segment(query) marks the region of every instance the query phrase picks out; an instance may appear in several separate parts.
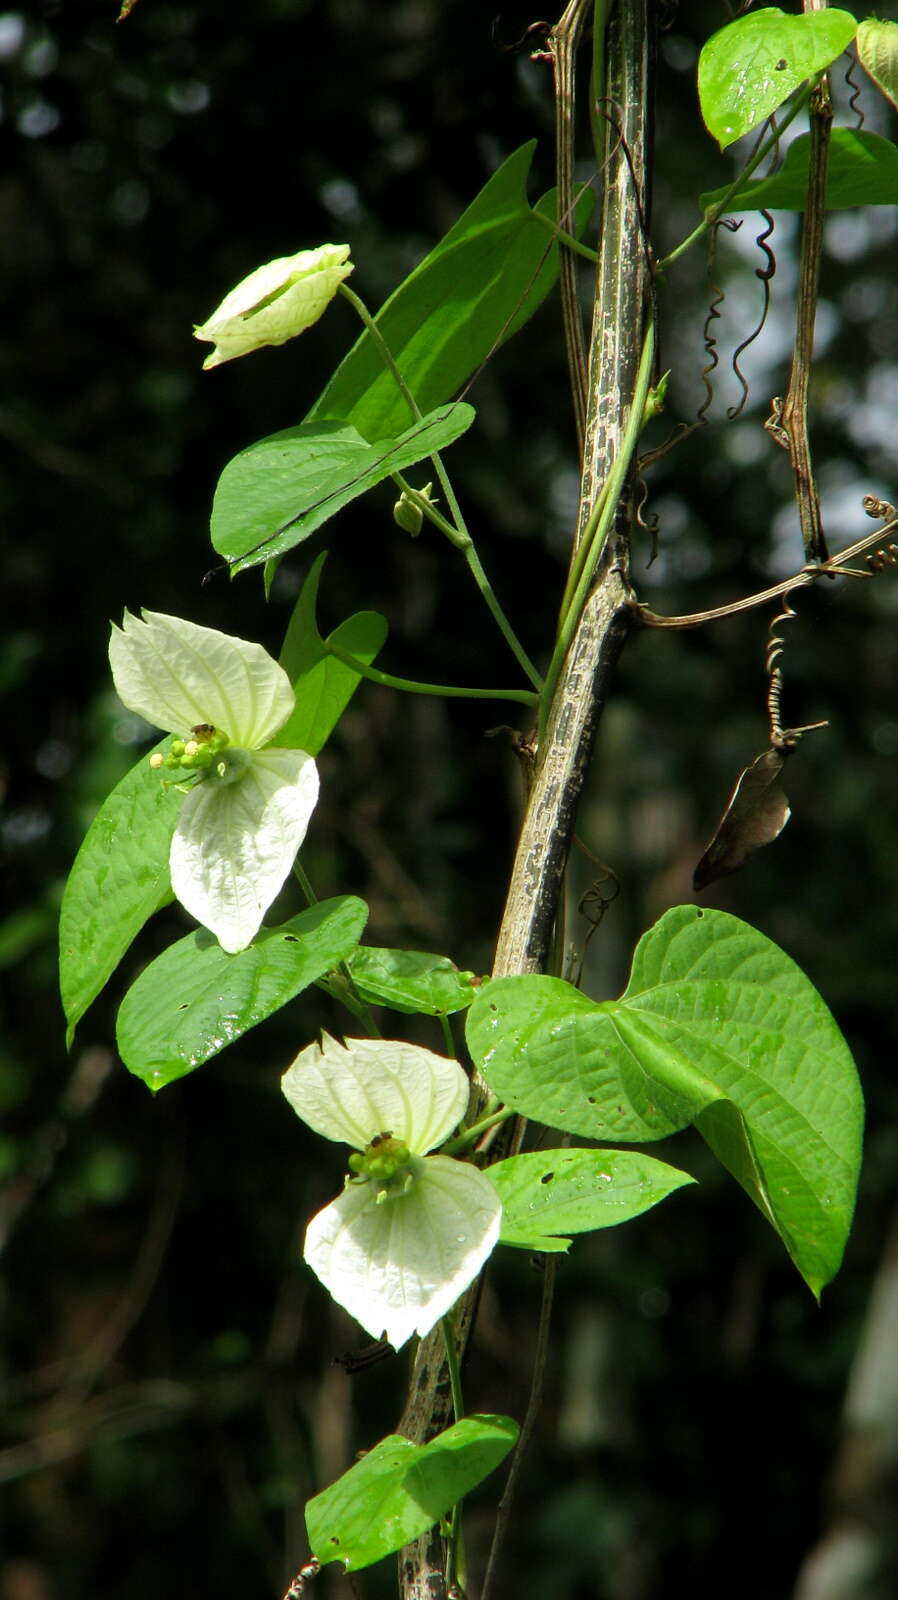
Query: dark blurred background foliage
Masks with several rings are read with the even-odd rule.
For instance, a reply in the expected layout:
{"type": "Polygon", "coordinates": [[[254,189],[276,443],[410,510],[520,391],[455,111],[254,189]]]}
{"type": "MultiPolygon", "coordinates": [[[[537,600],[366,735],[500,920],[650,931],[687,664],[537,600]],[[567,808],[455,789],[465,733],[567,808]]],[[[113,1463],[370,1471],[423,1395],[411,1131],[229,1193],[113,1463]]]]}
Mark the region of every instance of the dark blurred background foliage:
{"type": "MultiPolygon", "coordinates": [[[[44,3],[0,15],[0,260],[6,307],[0,410],[2,578],[4,1033],[0,1054],[2,1217],[2,1600],[277,1595],[305,1554],[301,1503],[396,1422],[406,1361],[348,1378],[332,1358],[360,1342],[298,1260],[303,1221],[340,1186],[340,1156],[308,1137],[277,1094],[278,1075],[320,1026],[341,1026],[323,997],[307,997],[155,1101],[114,1057],[114,1010],[141,965],[185,929],[177,906],[156,917],[82,1025],[69,1058],[55,986],[55,918],[66,871],[96,805],[138,755],[145,730],[116,704],[105,663],[108,620],[142,604],[260,639],[275,651],[311,554],[329,544],[321,607],[329,626],[360,605],[383,609],[392,631],[382,663],[411,677],[505,682],[511,665],[453,551],[395,529],[386,488],[359,502],[281,567],[269,607],[256,577],[214,576],[207,517],[218,472],[237,448],[301,418],[356,331],[342,303],[299,343],[205,375],[189,330],[258,262],[327,240],[351,242],[357,290],[375,307],[458,215],[506,153],[536,135],[538,189],[552,184],[551,79],[516,43],[534,17],[517,2],[496,14],[471,0],[260,0],[250,8],[142,1],[120,27],[113,3],[44,3]]],[[[863,1189],[844,1271],[816,1309],[752,1207],[689,1137],[659,1152],[703,1181],[627,1229],[579,1242],[563,1265],[546,1404],[516,1505],[503,1590],[562,1600],[817,1596],[797,1574],[842,1506],[857,1535],[847,1597],[886,1597],[898,1591],[893,1479],[898,1455],[897,1332],[869,1383],[871,1285],[892,1285],[896,1131],[894,971],[897,927],[898,581],[892,575],[803,594],[785,655],[787,721],[831,720],[804,744],[789,773],[794,819],[780,841],[710,898],[779,940],[819,985],[855,1048],[871,1108],[863,1189]],[[842,1420],[843,1398],[867,1382],[868,1405],[842,1420]]],[[[370,941],[439,951],[487,971],[515,832],[518,774],[479,706],[393,697],[368,685],[357,696],[323,759],[323,797],[303,858],[321,894],[356,891],[371,902],[370,941]]],[[[764,747],[764,619],[756,614],[695,633],[639,636],[626,654],[577,831],[622,889],[589,947],[585,983],[596,998],[620,991],[634,940],[666,906],[691,898],[690,873],[738,770],[764,747]]],[[[719,246],[719,271],[729,290],[713,420],[650,473],[650,505],[662,518],[658,561],[637,549],[637,584],[655,609],[681,612],[718,604],[801,564],[786,464],[760,426],[786,375],[796,223],[779,218],[773,321],[745,363],[753,385],[745,413],[728,425],[724,407],[739,397],[725,354],[753,325],[760,297],[751,224],[719,246]]],[[[531,651],[547,652],[575,501],[577,467],[555,301],[476,380],[479,423],[451,456],[490,574],[531,651]]],[[[814,396],[816,446],[834,546],[862,532],[861,494],[894,492],[898,350],[892,213],[844,213],[829,224],[814,396]]],[[[696,194],[731,171],[701,127],[693,89],[696,51],[728,10],[712,1],[667,9],[661,56],[654,236],[663,251],[693,225],[696,194]]],[[[491,1269],[468,1384],[469,1404],[522,1415],[541,1283],[533,1263],[509,1251],[491,1269]]],[[[705,278],[693,254],[662,289],[662,365],[674,368],[665,429],[700,404],[705,278]]],[[[490,1526],[486,1491],[469,1517],[475,1570],[490,1526]]],[[[578,849],[573,905],[600,872],[578,849]]],[[[357,1592],[390,1594],[390,1563],[357,1592]]],[[[895,132],[867,94],[868,125],[895,132]]],[[[574,913],[569,936],[579,946],[590,924],[574,913]]]]}

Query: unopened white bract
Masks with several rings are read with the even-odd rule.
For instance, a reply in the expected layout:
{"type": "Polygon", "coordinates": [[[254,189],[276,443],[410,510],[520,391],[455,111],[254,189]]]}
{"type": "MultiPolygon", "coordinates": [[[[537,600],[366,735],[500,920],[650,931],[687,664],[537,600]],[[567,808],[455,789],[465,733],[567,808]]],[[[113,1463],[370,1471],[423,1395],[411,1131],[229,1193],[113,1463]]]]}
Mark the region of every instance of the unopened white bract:
{"type": "Polygon", "coordinates": [[[272,261],[256,269],[229,293],[205,323],[194,328],[194,337],[216,346],[203,363],[204,371],[267,345],[278,346],[306,330],[317,321],[335,295],[339,285],[354,269],[348,259],[351,246],[327,244],[272,261]]]}

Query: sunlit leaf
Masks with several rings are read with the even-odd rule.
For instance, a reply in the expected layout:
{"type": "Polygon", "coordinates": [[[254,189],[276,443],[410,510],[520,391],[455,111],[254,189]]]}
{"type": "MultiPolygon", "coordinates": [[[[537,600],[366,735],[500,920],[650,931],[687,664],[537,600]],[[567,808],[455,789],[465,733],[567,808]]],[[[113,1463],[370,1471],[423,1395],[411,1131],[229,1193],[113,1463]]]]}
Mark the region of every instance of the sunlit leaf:
{"type": "MultiPolygon", "coordinates": [[[[172,899],[169,871],[170,846],[183,795],[163,785],[150,768],[145,754],[104,801],[83,841],[66,884],[60,914],[59,945],[60,986],[70,1045],[76,1024],[104,986],[147,919],[172,899]]],[[[169,744],[167,738],[154,747],[163,751],[169,744]]]]}
{"type": "MultiPolygon", "coordinates": [[[[421,410],[427,412],[455,395],[500,344],[527,321],[552,288],[558,276],[559,250],[550,230],[533,213],[555,217],[554,192],[530,208],[525,187],[536,144],[531,140],[509,156],[451,230],[388,299],[375,320],[421,410]]],[[[344,359],[313,408],[308,420],[330,418],[352,423],[366,439],[375,440],[409,427],[408,408],[370,335],[365,331],[344,359]]],[[[593,196],[588,189],[578,199],[574,217],[565,220],[565,230],[579,237],[593,208],[593,196]]]]}
{"type": "Polygon", "coordinates": [[[853,39],[857,26],[856,19],[844,10],[828,9],[791,16],[776,8],[764,8],[740,17],[720,29],[706,42],[699,59],[698,84],[702,113],[708,129],[723,149],[765,121],[795,89],[827,68],[853,39]]]}
{"type": "Polygon", "coordinates": [[[500,1243],[528,1249],[553,1251],[567,1248],[571,1240],[561,1236],[617,1225],[651,1208],[677,1189],[694,1181],[689,1175],[641,1153],[629,1151],[585,1149],[555,1149],[512,1156],[485,1169],[485,1174],[499,1191],[503,1207],[500,1243]]]}
{"type": "Polygon", "coordinates": [[[337,1481],[307,1503],[305,1510],[307,1532],[312,1552],[321,1564],[339,1560],[350,1573],[371,1565],[425,1533],[461,1499],[499,1465],[517,1441],[519,1426],[508,1417],[475,1414],[462,1419],[422,1447],[397,1434],[380,1441],[337,1481]]]}
{"type": "Polygon", "coordinates": [[[390,476],[447,447],[470,427],[476,413],[470,405],[447,404],[408,427],[394,437],[383,436],[371,444],[347,422],[308,421],[259,441],[240,452],[224,467],[215,494],[210,522],[213,547],[228,560],[233,574],[274,559],[305,539],[344,506],[390,476]]]}
{"type": "MultiPolygon", "coordinates": [[[[827,169],[826,206],[828,210],[845,209],[861,205],[889,205],[898,203],[898,147],[879,135],[855,129],[837,128],[831,132],[827,169]]],[[[781,167],[771,176],[743,184],[727,203],[727,211],[734,212],[757,209],[802,211],[806,206],[811,136],[803,133],[790,145],[781,167]]],[[[727,186],[700,195],[699,204],[704,214],[719,204],[728,192],[727,186]]]]}
{"type": "Polygon", "coordinates": [[[125,997],[117,1016],[117,1045],[126,1067],[155,1090],[194,1070],[273,1013],[350,954],[361,935],[367,916],[366,903],[352,896],[344,896],[321,902],[277,928],[263,928],[248,947],[233,956],[224,952],[212,935],[202,928],[169,948],[142,972],[125,997]]]}
{"type": "Polygon", "coordinates": [[[671,909],[637,945],[628,989],[620,1000],[595,1004],[561,980],[536,976],[502,979],[484,986],[467,1016],[467,1036],[472,1055],[495,1093],[521,1114],[578,1134],[609,1141],[659,1138],[692,1122],[777,1230],[793,1260],[815,1294],[836,1273],[852,1217],[859,1165],[863,1108],[856,1070],[846,1043],[818,992],[786,954],[754,928],[724,913],[683,906],[671,909]]]}

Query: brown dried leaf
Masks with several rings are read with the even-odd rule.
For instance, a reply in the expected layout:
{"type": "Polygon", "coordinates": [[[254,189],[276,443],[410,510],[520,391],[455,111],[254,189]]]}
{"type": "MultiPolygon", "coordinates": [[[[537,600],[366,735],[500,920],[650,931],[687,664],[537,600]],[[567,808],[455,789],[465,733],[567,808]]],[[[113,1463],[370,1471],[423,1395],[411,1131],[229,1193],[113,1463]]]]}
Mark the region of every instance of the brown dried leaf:
{"type": "Polygon", "coordinates": [[[754,852],[777,838],[790,818],[790,806],[778,779],[789,751],[771,749],[764,752],[740,774],[712,840],[695,868],[692,887],[698,891],[714,881],[740,869],[754,852]]]}

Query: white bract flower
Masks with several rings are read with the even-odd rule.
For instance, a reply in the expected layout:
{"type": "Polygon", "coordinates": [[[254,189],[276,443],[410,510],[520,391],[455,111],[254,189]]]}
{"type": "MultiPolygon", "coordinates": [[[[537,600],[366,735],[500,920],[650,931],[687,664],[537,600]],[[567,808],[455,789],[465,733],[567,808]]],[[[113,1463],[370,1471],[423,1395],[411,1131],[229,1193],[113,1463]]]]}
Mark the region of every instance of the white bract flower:
{"type": "Polygon", "coordinates": [[[357,1153],[348,1159],[353,1174],[341,1195],[311,1220],[305,1238],[304,1257],[333,1297],[374,1337],[384,1336],[398,1349],[415,1333],[426,1334],[472,1282],[499,1239],[502,1203],[488,1178],[469,1163],[429,1152],[446,1140],[465,1113],[470,1085],[458,1063],[416,1046],[396,1041],[351,1039],[344,1045],[324,1034],[322,1043],[303,1050],[281,1080],[284,1093],[298,1115],[322,1136],[354,1146],[357,1153]]]}
{"type": "Polygon", "coordinates": [[[260,645],[167,615],[143,610],[141,620],[126,611],[121,629],[113,625],[109,653],[116,690],[124,705],[152,724],[177,735],[169,755],[151,757],[151,764],[177,782],[191,782],[171,842],[170,867],[173,892],[185,908],[214,934],[229,954],[246,948],[258,930],[263,916],[291,869],[318,797],[318,773],[312,756],[300,750],[265,748],[290,716],[296,700],[288,676],[260,645]]]}
{"type": "Polygon", "coordinates": [[[267,345],[279,346],[316,323],[334,296],[341,281],[354,270],[348,259],[351,246],[326,244],[312,250],[301,251],[292,256],[280,258],[259,267],[230,292],[203,325],[194,328],[194,337],[216,345],[202,365],[206,370],[267,345]]]}

